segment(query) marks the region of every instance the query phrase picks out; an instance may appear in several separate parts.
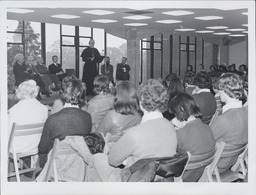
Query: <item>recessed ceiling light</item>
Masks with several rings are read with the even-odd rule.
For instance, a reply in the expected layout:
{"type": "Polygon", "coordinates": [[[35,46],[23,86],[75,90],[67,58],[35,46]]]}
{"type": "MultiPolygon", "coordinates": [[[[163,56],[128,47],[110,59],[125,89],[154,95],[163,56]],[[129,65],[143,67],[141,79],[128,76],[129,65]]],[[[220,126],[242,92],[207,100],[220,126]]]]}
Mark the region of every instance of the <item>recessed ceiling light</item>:
{"type": "Polygon", "coordinates": [[[69,19],[81,18],[80,17],[80,16],[71,15],[67,14],[60,14],[56,15],[52,15],[51,17],[56,18],[69,19]]]}
{"type": "Polygon", "coordinates": [[[7,9],[7,12],[16,13],[21,13],[22,14],[34,12],[34,10],[24,9],[7,9]]]}
{"type": "Polygon", "coordinates": [[[248,33],[248,31],[243,31],[243,33],[248,33]]]}
{"type": "Polygon", "coordinates": [[[153,17],[147,16],[143,16],[138,15],[134,16],[129,16],[123,17],[124,19],[137,20],[144,20],[152,18],[153,17]]]}
{"type": "Polygon", "coordinates": [[[230,35],[228,36],[235,37],[243,37],[247,35],[241,34],[232,34],[234,35],[230,35]]]}
{"type": "Polygon", "coordinates": [[[216,33],[212,33],[215,35],[228,35],[232,33],[224,32],[218,32],[216,33]]]}
{"type": "Polygon", "coordinates": [[[175,11],[171,11],[163,12],[161,13],[167,15],[178,16],[189,15],[194,14],[194,12],[179,10],[175,11]]]}
{"type": "Polygon", "coordinates": [[[225,26],[212,26],[208,27],[205,28],[215,30],[222,29],[227,29],[229,27],[225,26]]]}
{"type": "Polygon", "coordinates": [[[245,31],[247,29],[238,28],[236,29],[226,29],[226,31],[232,31],[230,32],[241,31],[245,31]]]}
{"type": "Polygon", "coordinates": [[[174,23],[180,23],[183,21],[175,20],[160,20],[155,22],[160,23],[169,24],[174,23]]]}
{"type": "Polygon", "coordinates": [[[247,7],[242,8],[244,7],[240,7],[234,8],[230,7],[222,8],[224,7],[220,8],[217,8],[215,9],[227,11],[232,10],[244,9],[247,7]]]}
{"type": "Polygon", "coordinates": [[[245,13],[241,13],[244,15],[248,15],[248,12],[243,12],[245,13]]]}
{"type": "Polygon", "coordinates": [[[200,17],[195,17],[195,19],[202,20],[216,20],[223,19],[223,17],[219,16],[204,16],[200,17]]]}
{"type": "Polygon", "coordinates": [[[99,23],[113,23],[117,22],[117,20],[103,19],[100,19],[96,20],[91,20],[92,22],[99,23]]]}
{"type": "Polygon", "coordinates": [[[243,24],[242,26],[248,27],[248,24],[243,24]]]}
{"type": "Polygon", "coordinates": [[[85,13],[95,15],[101,15],[99,16],[103,15],[107,15],[116,13],[115,12],[102,10],[101,10],[91,10],[87,11],[83,11],[83,13],[85,13]]]}
{"type": "Polygon", "coordinates": [[[123,25],[130,26],[145,26],[149,24],[143,23],[127,23],[123,25]]]}
{"type": "Polygon", "coordinates": [[[183,31],[181,32],[190,31],[195,31],[195,29],[186,28],[182,28],[180,29],[175,29],[175,31],[183,31]]]}
{"type": "Polygon", "coordinates": [[[215,31],[207,30],[203,30],[199,31],[194,31],[197,33],[213,33],[215,31]]]}

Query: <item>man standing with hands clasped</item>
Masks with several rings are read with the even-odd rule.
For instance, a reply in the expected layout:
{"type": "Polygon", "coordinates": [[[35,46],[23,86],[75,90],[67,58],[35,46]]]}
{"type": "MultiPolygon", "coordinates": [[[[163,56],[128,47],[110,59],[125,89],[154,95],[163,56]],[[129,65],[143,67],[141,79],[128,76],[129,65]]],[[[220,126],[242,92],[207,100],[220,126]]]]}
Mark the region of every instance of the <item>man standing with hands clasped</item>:
{"type": "Polygon", "coordinates": [[[116,75],[116,80],[119,81],[129,80],[130,76],[129,74],[130,68],[131,67],[127,64],[126,63],[127,59],[128,58],[124,57],[122,58],[122,62],[117,64],[116,75]]]}

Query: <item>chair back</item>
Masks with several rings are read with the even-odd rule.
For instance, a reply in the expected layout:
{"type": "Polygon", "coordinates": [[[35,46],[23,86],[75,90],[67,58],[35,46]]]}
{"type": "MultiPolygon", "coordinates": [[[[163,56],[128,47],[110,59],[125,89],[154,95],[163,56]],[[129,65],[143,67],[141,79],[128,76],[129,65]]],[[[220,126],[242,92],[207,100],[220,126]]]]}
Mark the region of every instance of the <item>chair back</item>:
{"type": "Polygon", "coordinates": [[[18,125],[15,123],[13,123],[9,139],[8,146],[8,156],[10,153],[13,142],[14,137],[30,135],[41,134],[43,130],[44,124],[44,123],[29,124],[25,125],[18,125]]]}
{"type": "Polygon", "coordinates": [[[219,115],[219,111],[216,111],[214,115],[212,117],[209,123],[209,127],[217,117],[219,115]]]}
{"type": "Polygon", "coordinates": [[[238,157],[248,146],[247,144],[239,145],[229,145],[227,143],[221,156],[221,158],[223,158],[238,157]]]}

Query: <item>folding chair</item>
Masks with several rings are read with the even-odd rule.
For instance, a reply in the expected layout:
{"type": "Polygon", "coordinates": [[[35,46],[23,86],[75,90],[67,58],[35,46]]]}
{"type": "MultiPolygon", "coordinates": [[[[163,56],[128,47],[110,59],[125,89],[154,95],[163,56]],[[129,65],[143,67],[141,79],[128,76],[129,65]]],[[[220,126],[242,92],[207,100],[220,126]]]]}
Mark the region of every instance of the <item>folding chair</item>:
{"type": "Polygon", "coordinates": [[[244,144],[246,145],[226,145],[220,159],[225,158],[238,157],[236,162],[231,168],[231,169],[226,171],[222,173],[220,173],[220,178],[219,182],[231,182],[240,179],[245,179],[247,172],[245,161],[248,151],[248,144],[244,144]]]}
{"type": "Polygon", "coordinates": [[[210,126],[219,114],[219,111],[216,111],[214,115],[212,117],[209,123],[209,127],[210,126]]]}
{"type": "MultiPolygon", "coordinates": [[[[43,129],[44,123],[31,124],[27,125],[17,125],[15,122],[12,127],[12,128],[8,144],[8,148],[9,164],[12,159],[14,163],[14,167],[15,171],[10,173],[8,173],[8,178],[15,176],[16,176],[17,182],[20,182],[20,175],[29,172],[34,172],[33,177],[33,179],[35,175],[35,171],[39,170],[38,169],[37,167],[31,168],[29,168],[29,167],[24,164],[24,166],[26,166],[26,168],[21,170],[21,167],[18,166],[24,157],[31,157],[35,155],[37,155],[37,153],[32,153],[28,151],[28,153],[16,153],[16,149],[13,143],[13,141],[15,137],[32,135],[41,134],[43,129]]],[[[26,141],[25,138],[24,141],[26,141]]]]}
{"type": "Polygon", "coordinates": [[[220,158],[225,146],[225,143],[223,142],[217,142],[216,144],[217,150],[215,154],[215,156],[213,162],[205,167],[204,171],[201,177],[198,182],[212,182],[214,181],[213,177],[213,173],[216,177],[218,182],[219,180],[220,182],[220,176],[217,167],[218,161],[219,163],[220,158]]]}
{"type": "Polygon", "coordinates": [[[215,148],[215,149],[207,153],[198,155],[191,155],[189,161],[182,174],[178,177],[174,177],[174,181],[177,182],[183,182],[182,178],[184,174],[185,171],[190,170],[197,169],[203,167],[205,167],[213,162],[217,149],[216,145],[215,148]]]}

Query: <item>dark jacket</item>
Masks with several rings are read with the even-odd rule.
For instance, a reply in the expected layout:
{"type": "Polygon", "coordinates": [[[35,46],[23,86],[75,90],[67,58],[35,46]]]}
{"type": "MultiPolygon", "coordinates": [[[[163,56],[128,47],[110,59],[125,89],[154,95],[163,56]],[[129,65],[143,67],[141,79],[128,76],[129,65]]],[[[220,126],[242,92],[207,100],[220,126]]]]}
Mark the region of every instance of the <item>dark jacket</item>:
{"type": "Polygon", "coordinates": [[[118,63],[117,65],[116,76],[116,80],[129,80],[130,76],[129,74],[130,68],[131,67],[127,64],[125,65],[121,63],[118,63]]]}

